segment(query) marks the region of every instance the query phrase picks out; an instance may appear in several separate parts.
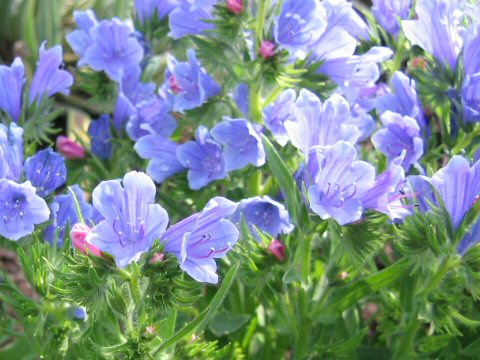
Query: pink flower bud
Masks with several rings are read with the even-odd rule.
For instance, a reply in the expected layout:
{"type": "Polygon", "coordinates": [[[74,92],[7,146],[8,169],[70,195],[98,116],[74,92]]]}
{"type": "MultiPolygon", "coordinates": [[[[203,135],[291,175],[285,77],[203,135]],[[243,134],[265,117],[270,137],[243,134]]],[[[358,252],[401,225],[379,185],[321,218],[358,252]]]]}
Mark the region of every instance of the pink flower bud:
{"type": "Polygon", "coordinates": [[[150,264],[155,264],[161,262],[163,262],[165,259],[165,254],[160,252],[159,253],[155,253],[151,259],[149,261],[150,264]]]}
{"type": "Polygon", "coordinates": [[[58,136],[56,141],[56,145],[57,151],[68,159],[76,159],[85,157],[85,149],[79,144],[65,136],[58,136]]]}
{"type": "Polygon", "coordinates": [[[275,256],[279,261],[283,262],[286,258],[286,253],[285,255],[286,250],[286,246],[280,241],[276,239],[274,239],[270,244],[268,248],[269,252],[275,256]]]}
{"type": "Polygon", "coordinates": [[[101,257],[101,250],[94,245],[90,243],[91,233],[91,229],[87,225],[80,223],[76,223],[72,228],[70,234],[73,245],[76,249],[85,254],[89,253],[95,256],[101,257]]]}
{"type": "Polygon", "coordinates": [[[273,57],[275,54],[275,45],[273,42],[267,41],[263,41],[260,46],[259,51],[260,55],[265,59],[269,59],[273,57]]]}
{"type": "Polygon", "coordinates": [[[243,4],[242,0],[226,0],[226,5],[228,10],[237,15],[241,14],[241,13],[243,9],[243,4]]]}

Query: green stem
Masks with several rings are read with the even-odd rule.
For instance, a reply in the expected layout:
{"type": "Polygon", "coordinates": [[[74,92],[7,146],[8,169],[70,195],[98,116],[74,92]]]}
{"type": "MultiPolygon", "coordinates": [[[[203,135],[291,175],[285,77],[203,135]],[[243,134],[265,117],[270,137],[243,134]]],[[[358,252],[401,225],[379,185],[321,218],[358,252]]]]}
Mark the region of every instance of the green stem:
{"type": "Polygon", "coordinates": [[[138,278],[135,274],[128,272],[125,270],[121,268],[117,268],[117,272],[120,276],[120,277],[126,281],[128,281],[130,292],[135,305],[137,305],[141,302],[142,298],[142,296],[140,290],[138,278]]]}
{"type": "Polygon", "coordinates": [[[262,112],[261,89],[261,77],[259,73],[258,75],[253,81],[250,88],[251,89],[250,94],[250,101],[249,105],[250,109],[250,116],[251,120],[257,123],[261,123],[263,119],[262,112]]]}
{"type": "Polygon", "coordinates": [[[264,106],[266,106],[275,101],[280,93],[282,92],[284,88],[281,86],[276,86],[270,93],[268,97],[266,98],[264,102],[264,106]]]}
{"type": "Polygon", "coordinates": [[[423,295],[424,300],[429,294],[429,293],[436,289],[440,284],[443,279],[450,269],[456,262],[451,256],[447,256],[447,257],[443,259],[438,268],[435,274],[431,279],[427,286],[424,290],[422,295],[423,295]]]}
{"type": "Polygon", "coordinates": [[[267,1],[269,0],[260,0],[259,3],[259,8],[256,25],[255,29],[257,40],[257,48],[259,47],[263,39],[263,29],[264,25],[267,6],[267,1]]]}
{"type": "Polygon", "coordinates": [[[298,326],[299,324],[298,338],[296,342],[295,351],[295,359],[302,359],[309,353],[308,348],[310,336],[311,328],[311,323],[309,319],[308,302],[306,291],[300,286],[297,294],[298,308],[300,320],[298,326]]]}

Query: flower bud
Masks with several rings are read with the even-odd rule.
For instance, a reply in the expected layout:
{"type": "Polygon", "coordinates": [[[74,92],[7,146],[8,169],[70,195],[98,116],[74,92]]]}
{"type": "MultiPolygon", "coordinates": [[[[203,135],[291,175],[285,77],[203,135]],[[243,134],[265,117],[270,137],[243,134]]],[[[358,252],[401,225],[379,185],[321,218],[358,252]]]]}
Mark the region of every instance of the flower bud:
{"type": "Polygon", "coordinates": [[[76,223],[72,228],[70,234],[73,246],[81,252],[85,254],[89,253],[95,256],[101,257],[101,250],[94,245],[90,243],[91,231],[90,227],[86,225],[81,223],[76,223]]]}
{"type": "Polygon", "coordinates": [[[270,244],[268,248],[268,251],[276,257],[279,261],[283,262],[286,258],[286,253],[285,255],[286,250],[286,246],[280,241],[276,239],[274,239],[270,244]]]}
{"type": "Polygon", "coordinates": [[[58,152],[68,159],[76,159],[85,157],[85,149],[79,144],[65,136],[58,136],[56,142],[56,147],[58,152]]]}
{"type": "Polygon", "coordinates": [[[226,5],[228,10],[237,15],[241,14],[241,13],[243,9],[243,4],[242,0],[226,0],[226,5]]]}
{"type": "Polygon", "coordinates": [[[262,57],[267,60],[273,57],[275,53],[275,45],[273,42],[267,41],[263,41],[259,49],[259,52],[262,57]]]}

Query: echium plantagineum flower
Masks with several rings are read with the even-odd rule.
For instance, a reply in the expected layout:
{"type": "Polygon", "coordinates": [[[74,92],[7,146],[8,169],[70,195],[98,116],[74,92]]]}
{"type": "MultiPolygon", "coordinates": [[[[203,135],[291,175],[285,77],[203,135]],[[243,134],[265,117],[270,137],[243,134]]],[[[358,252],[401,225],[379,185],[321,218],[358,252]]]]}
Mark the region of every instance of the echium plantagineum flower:
{"type": "Polygon", "coordinates": [[[294,89],[287,89],[282,92],[274,103],[267,106],[263,111],[264,121],[266,126],[280,145],[284,146],[288,143],[289,139],[288,133],[285,127],[285,122],[289,120],[291,121],[295,121],[294,108],[296,96],[296,93],[294,89]]]}
{"type": "Polygon", "coordinates": [[[463,35],[464,29],[461,25],[462,12],[457,9],[457,0],[420,0],[416,2],[415,11],[418,19],[414,20],[402,20],[402,27],[406,37],[413,45],[417,45],[430,53],[445,66],[455,69],[458,56],[461,50],[463,43],[463,35]]]}
{"type": "MultiPolygon", "coordinates": [[[[54,197],[53,202],[50,204],[52,224],[47,227],[45,231],[45,238],[52,246],[55,242],[61,247],[66,237],[68,228],[70,228],[80,221],[77,212],[72,194],[69,192],[66,194],[58,195],[54,197]]],[[[81,188],[77,185],[73,185],[71,188],[74,193],[80,207],[84,220],[88,222],[93,216],[93,207],[85,201],[85,196],[81,188]]]]}
{"type": "Polygon", "coordinates": [[[79,55],[79,59],[77,63],[78,66],[82,66],[87,65],[85,57],[86,52],[93,42],[92,36],[90,34],[90,29],[98,25],[98,22],[96,18],[95,13],[91,10],[84,11],[74,11],[73,14],[76,24],[78,28],[67,35],[66,38],[67,42],[76,54],[79,55]]]}
{"type": "Polygon", "coordinates": [[[302,1],[292,0],[285,0],[282,5],[281,11],[279,16],[275,23],[274,33],[276,42],[282,47],[288,50],[294,56],[298,58],[303,59],[311,49],[312,45],[317,41],[324,31],[327,25],[324,16],[324,10],[320,4],[319,0],[306,0],[302,1]]]}
{"type": "Polygon", "coordinates": [[[23,169],[23,162],[24,158],[23,151],[23,129],[12,122],[9,127],[5,126],[4,124],[0,124],[0,148],[2,152],[3,159],[0,155],[0,160],[2,160],[2,164],[0,167],[0,178],[4,177],[8,179],[18,181],[22,175],[23,169]]]}
{"type": "Polygon", "coordinates": [[[391,161],[401,155],[404,150],[407,151],[401,166],[408,172],[411,166],[417,164],[423,153],[423,141],[420,132],[420,128],[416,120],[410,117],[401,115],[390,111],[386,111],[380,117],[383,127],[374,134],[371,140],[377,150],[384,154],[390,162],[391,161]]]}
{"type": "Polygon", "coordinates": [[[101,115],[98,119],[92,120],[90,124],[88,129],[88,133],[90,137],[91,145],[91,152],[98,157],[104,159],[108,159],[112,156],[113,150],[112,136],[111,129],[111,120],[109,115],[101,115]]]}
{"type": "Polygon", "coordinates": [[[213,11],[215,4],[219,2],[219,0],[179,0],[179,5],[169,14],[169,23],[170,31],[168,35],[174,39],[178,39],[190,35],[196,35],[204,33],[206,31],[214,29],[214,25],[208,21],[214,19],[213,11]]]}
{"type": "Polygon", "coordinates": [[[252,198],[242,200],[237,210],[231,217],[232,221],[239,223],[244,220],[248,226],[253,236],[258,240],[260,240],[260,238],[255,227],[264,232],[268,233],[274,238],[281,234],[288,234],[293,230],[294,226],[290,222],[289,214],[284,205],[274,200],[267,196],[257,196],[252,198]]]}
{"type": "Polygon", "coordinates": [[[469,249],[473,246],[479,243],[480,243],[480,218],[473,223],[464,236],[457,247],[457,251],[462,255],[469,249]]]}
{"type": "Polygon", "coordinates": [[[143,136],[136,141],[134,148],[140,157],[150,160],[146,172],[156,182],[161,183],[171,176],[186,169],[180,162],[177,157],[176,152],[179,145],[176,143],[163,136],[155,134],[143,136]]]}
{"type": "Polygon", "coordinates": [[[203,210],[169,227],[167,231],[162,235],[160,241],[165,244],[165,251],[168,253],[173,253],[177,258],[180,264],[181,269],[187,272],[191,277],[200,282],[218,283],[218,276],[216,273],[217,265],[214,258],[223,258],[232,248],[238,240],[239,236],[239,232],[235,225],[226,218],[235,212],[238,204],[222,197],[215,197],[209,201],[203,210]]]}
{"type": "Polygon", "coordinates": [[[305,89],[302,89],[295,103],[293,117],[296,121],[289,120],[285,121],[284,125],[292,144],[303,152],[305,156],[308,156],[310,148],[314,146],[323,146],[332,145],[341,140],[354,144],[359,138],[361,134],[357,127],[351,124],[345,124],[351,115],[348,102],[341,96],[337,94],[333,95],[322,104],[320,100],[316,95],[305,89]]]}
{"type": "Polygon", "coordinates": [[[4,111],[15,123],[19,120],[22,108],[22,92],[25,79],[25,69],[22,60],[17,57],[13,62],[10,67],[4,65],[0,65],[0,110],[4,111]]]}
{"type": "Polygon", "coordinates": [[[399,33],[401,29],[400,24],[400,20],[404,20],[408,18],[412,5],[412,0],[373,0],[373,5],[372,10],[375,17],[379,24],[388,32],[395,36],[399,33]]]}
{"type": "Polygon", "coordinates": [[[17,240],[33,233],[35,225],[42,223],[48,220],[50,211],[44,199],[36,194],[36,189],[27,181],[22,184],[18,184],[11,180],[4,178],[0,180],[0,235],[11,240],[17,240]]]}
{"type": "Polygon", "coordinates": [[[142,24],[143,24],[152,19],[155,14],[159,20],[161,20],[168,16],[177,6],[178,0],[134,0],[135,7],[135,11],[142,24]]]}
{"type": "Polygon", "coordinates": [[[123,179],[123,188],[120,180],[103,181],[92,192],[93,206],[105,218],[92,229],[91,242],[102,251],[112,254],[115,258],[117,266],[124,267],[134,261],[138,261],[142,253],[147,252],[155,240],[165,231],[168,221],[168,214],[160,205],[154,204],[156,191],[156,186],[147,174],[133,171],[126,174],[123,179]]]}
{"type": "Polygon", "coordinates": [[[262,141],[257,131],[251,123],[244,119],[232,119],[224,116],[224,120],[211,129],[211,134],[215,140],[224,146],[223,155],[225,162],[226,170],[230,171],[243,168],[249,164],[259,167],[265,164],[265,152],[262,141]]]}
{"type": "Polygon", "coordinates": [[[463,83],[462,93],[463,113],[463,117],[465,122],[480,122],[480,72],[479,72],[471,76],[466,76],[463,83]]]}
{"type": "Polygon", "coordinates": [[[54,151],[50,148],[48,148],[37,152],[34,156],[27,158],[25,162],[25,173],[26,179],[30,181],[37,189],[37,193],[44,198],[56,190],[56,189],[65,184],[67,173],[64,157],[54,151]]]}
{"type": "Polygon", "coordinates": [[[311,209],[323,219],[334,218],[341,226],[361,219],[364,208],[362,199],[364,194],[374,185],[375,175],[375,168],[367,162],[356,160],[356,149],[347,142],[339,141],[334,146],[314,147],[310,149],[308,171],[312,182],[308,189],[308,198],[311,209]]]}
{"type": "Polygon", "coordinates": [[[200,106],[210,98],[219,94],[221,89],[217,83],[201,66],[193,49],[187,49],[187,62],[178,62],[173,58],[169,59],[168,69],[166,73],[166,80],[170,85],[170,91],[174,94],[173,99],[173,111],[180,111],[189,110],[200,106]]]}
{"type": "Polygon", "coordinates": [[[67,71],[61,68],[63,61],[63,53],[60,45],[55,46],[47,50],[45,48],[46,42],[43,42],[39,50],[39,60],[30,88],[29,94],[30,104],[32,104],[35,100],[38,104],[44,97],[50,97],[58,93],[68,95],[73,84],[73,76],[67,71]]]}
{"type": "Polygon", "coordinates": [[[190,189],[197,190],[207,185],[212,181],[225,178],[227,175],[221,145],[214,141],[205,126],[199,126],[196,132],[196,141],[190,141],[177,147],[176,153],[178,159],[183,166],[188,169],[188,178],[190,189]]]}

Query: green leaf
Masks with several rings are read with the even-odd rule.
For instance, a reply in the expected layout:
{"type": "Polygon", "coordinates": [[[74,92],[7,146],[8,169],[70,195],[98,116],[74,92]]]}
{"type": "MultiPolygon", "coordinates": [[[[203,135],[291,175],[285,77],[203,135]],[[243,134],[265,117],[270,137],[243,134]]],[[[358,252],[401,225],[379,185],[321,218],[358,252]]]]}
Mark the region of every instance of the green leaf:
{"type": "Polygon", "coordinates": [[[32,59],[33,63],[35,63],[37,59],[39,46],[38,43],[36,28],[35,10],[36,6],[36,0],[29,0],[27,5],[25,9],[24,17],[24,21],[25,25],[24,28],[24,38],[26,42],[30,52],[32,59]]]}
{"type": "Polygon", "coordinates": [[[250,315],[240,314],[236,314],[229,312],[221,311],[216,314],[212,319],[209,328],[217,338],[218,337],[224,336],[234,332],[239,329],[247,323],[250,319],[250,315]]]}
{"type": "Polygon", "coordinates": [[[475,340],[472,342],[462,350],[461,349],[461,354],[466,356],[470,356],[476,358],[477,358],[479,353],[480,353],[480,338],[476,340],[475,340]]]}

